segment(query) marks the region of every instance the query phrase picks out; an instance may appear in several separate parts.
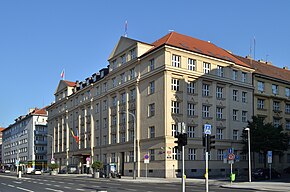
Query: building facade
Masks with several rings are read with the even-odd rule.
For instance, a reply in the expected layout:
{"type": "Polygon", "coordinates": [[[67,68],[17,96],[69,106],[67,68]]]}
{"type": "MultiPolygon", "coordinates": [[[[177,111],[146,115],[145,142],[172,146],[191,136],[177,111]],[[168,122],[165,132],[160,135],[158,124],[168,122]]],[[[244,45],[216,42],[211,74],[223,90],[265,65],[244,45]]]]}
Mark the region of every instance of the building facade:
{"type": "Polygon", "coordinates": [[[1,169],[3,165],[2,164],[2,131],[5,129],[1,127],[0,128],[0,167],[1,169]]]}
{"type": "Polygon", "coordinates": [[[204,159],[205,151],[202,144],[203,126],[209,123],[212,127],[212,135],[216,136],[215,148],[210,151],[210,175],[227,175],[231,165],[223,162],[229,148],[233,148],[236,155],[240,157],[233,167],[240,172],[247,171],[247,156],[242,154],[241,134],[253,114],[253,95],[252,74],[254,70],[251,66],[235,57],[230,53],[209,42],[202,41],[191,37],[172,32],[151,44],[146,43],[124,37],[121,37],[108,59],[109,66],[81,82],[71,82],[61,80],[55,93],[55,101],[48,109],[48,130],[54,139],[52,152],[48,151],[49,159],[53,153],[55,159],[61,166],[72,165],[78,166],[81,171],[85,171],[86,161],[101,160],[105,165],[114,164],[123,175],[133,175],[133,163],[136,159],[137,176],[145,176],[144,155],[149,154],[148,176],[169,178],[180,176],[181,163],[180,159],[181,153],[176,149],[175,136],[177,132],[177,125],[180,121],[185,123],[188,136],[188,144],[185,148],[185,164],[187,177],[200,176],[204,175],[204,159]],[[134,137],[136,141],[136,154],[133,146],[134,137]],[[77,133],[78,139],[74,138],[77,133]]]}
{"type": "MultiPolygon", "coordinates": [[[[253,67],[256,70],[253,74],[254,98],[253,105],[254,103],[254,115],[259,117],[263,119],[265,123],[272,123],[276,127],[282,125],[284,131],[290,133],[290,72],[287,67],[281,68],[275,66],[271,63],[260,60],[256,61],[249,57],[244,58],[242,57],[236,56],[237,58],[253,67]]],[[[289,149],[286,153],[282,153],[278,155],[274,155],[273,161],[273,165],[276,169],[281,170],[286,167],[290,167],[290,153],[289,149]]],[[[264,158],[262,154],[256,154],[255,163],[257,167],[263,167],[264,158]]]]}
{"type": "Polygon", "coordinates": [[[47,150],[47,112],[45,108],[41,109],[33,108],[35,109],[31,109],[27,115],[21,116],[16,119],[14,124],[9,125],[6,129],[2,131],[3,135],[2,152],[2,159],[4,166],[9,167],[12,169],[16,169],[16,166],[19,165],[25,169],[30,168],[34,169],[36,168],[41,169],[45,169],[47,166],[47,156],[46,158],[47,150]]]}

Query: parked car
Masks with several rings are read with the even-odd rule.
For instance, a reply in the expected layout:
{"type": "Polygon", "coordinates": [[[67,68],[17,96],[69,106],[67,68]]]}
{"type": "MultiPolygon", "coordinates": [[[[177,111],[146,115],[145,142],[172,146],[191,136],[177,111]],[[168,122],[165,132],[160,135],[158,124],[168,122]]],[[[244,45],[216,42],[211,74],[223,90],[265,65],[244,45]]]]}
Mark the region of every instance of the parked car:
{"type": "MultiPolygon", "coordinates": [[[[258,169],[254,169],[252,172],[252,175],[254,179],[269,179],[270,177],[269,178],[270,174],[270,170],[267,168],[256,168],[258,169]]],[[[272,167],[271,172],[271,178],[280,178],[281,176],[281,174],[274,169],[272,167]]]]}
{"type": "Polygon", "coordinates": [[[40,169],[36,169],[32,171],[31,174],[37,175],[41,175],[42,173],[40,169]]]}

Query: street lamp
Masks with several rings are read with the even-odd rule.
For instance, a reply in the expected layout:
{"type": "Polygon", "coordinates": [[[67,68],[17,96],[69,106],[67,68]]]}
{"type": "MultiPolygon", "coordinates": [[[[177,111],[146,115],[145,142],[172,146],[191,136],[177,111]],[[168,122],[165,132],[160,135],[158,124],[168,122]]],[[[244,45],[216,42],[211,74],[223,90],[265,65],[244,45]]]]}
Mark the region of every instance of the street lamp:
{"type": "Polygon", "coordinates": [[[51,163],[52,164],[56,163],[54,161],[54,155],[53,157],[54,153],[53,148],[54,143],[53,145],[54,141],[52,140],[54,140],[53,136],[48,134],[47,135],[47,136],[51,137],[52,141],[52,145],[51,149],[52,147],[51,152],[52,154],[51,163]]]}
{"type": "Polygon", "coordinates": [[[251,182],[251,157],[250,142],[250,128],[246,127],[248,128],[243,129],[248,132],[248,166],[249,172],[248,170],[249,174],[249,182],[251,182]]]}
{"type": "Polygon", "coordinates": [[[136,179],[136,117],[134,113],[127,111],[129,112],[123,111],[120,113],[125,113],[125,114],[127,113],[133,117],[134,132],[133,137],[133,148],[134,146],[133,155],[134,157],[132,158],[134,158],[133,162],[134,160],[133,165],[133,179],[136,179]]]}

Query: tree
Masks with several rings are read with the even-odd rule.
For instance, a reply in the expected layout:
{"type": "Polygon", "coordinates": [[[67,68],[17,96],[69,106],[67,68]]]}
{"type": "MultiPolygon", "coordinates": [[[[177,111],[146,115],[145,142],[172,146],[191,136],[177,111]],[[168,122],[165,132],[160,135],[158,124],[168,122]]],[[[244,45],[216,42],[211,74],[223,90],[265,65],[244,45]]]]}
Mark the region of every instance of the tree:
{"type": "Polygon", "coordinates": [[[58,164],[49,164],[48,167],[53,171],[59,167],[58,164]]]}
{"type": "MultiPolygon", "coordinates": [[[[248,121],[248,128],[250,129],[251,145],[251,151],[254,152],[262,153],[264,158],[264,166],[266,169],[267,157],[267,151],[272,151],[274,155],[275,154],[279,155],[281,154],[288,149],[289,138],[288,134],[283,132],[283,129],[281,125],[277,127],[273,127],[275,126],[271,123],[268,123],[264,124],[263,119],[256,117],[258,116],[253,116],[252,118],[252,122],[248,121]]],[[[247,153],[248,149],[247,132],[243,132],[242,137],[244,145],[243,149],[244,153],[247,153]]]]}
{"type": "Polygon", "coordinates": [[[94,171],[95,172],[96,171],[100,171],[98,170],[103,169],[103,163],[100,161],[94,161],[92,165],[92,167],[94,171]]]}

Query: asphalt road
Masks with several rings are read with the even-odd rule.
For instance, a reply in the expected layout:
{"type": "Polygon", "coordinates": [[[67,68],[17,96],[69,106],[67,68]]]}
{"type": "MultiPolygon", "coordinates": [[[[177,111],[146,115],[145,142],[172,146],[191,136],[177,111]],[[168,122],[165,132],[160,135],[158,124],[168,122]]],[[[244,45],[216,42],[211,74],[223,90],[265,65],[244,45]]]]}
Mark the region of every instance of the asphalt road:
{"type": "MultiPolygon", "coordinates": [[[[181,183],[157,183],[135,182],[121,181],[117,179],[110,180],[108,179],[96,179],[86,178],[66,177],[43,175],[33,175],[25,176],[21,179],[16,178],[16,176],[12,175],[6,175],[0,174],[0,192],[77,192],[96,192],[100,191],[115,192],[176,192],[181,191],[181,183]]],[[[186,192],[205,192],[205,186],[201,184],[187,183],[186,188],[186,192]]],[[[248,190],[240,190],[220,188],[218,185],[210,185],[210,192],[229,192],[250,191],[248,190]]]]}

